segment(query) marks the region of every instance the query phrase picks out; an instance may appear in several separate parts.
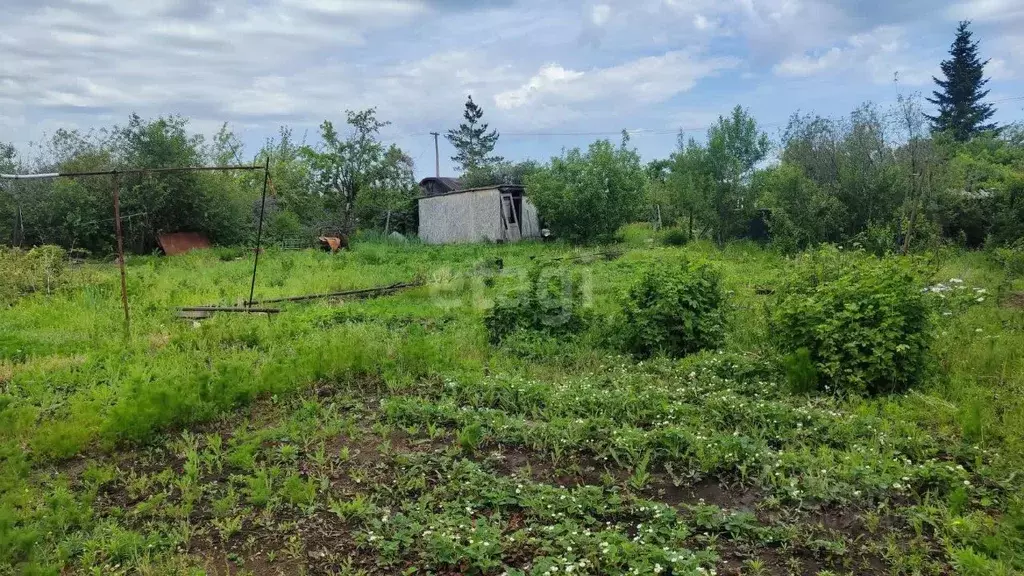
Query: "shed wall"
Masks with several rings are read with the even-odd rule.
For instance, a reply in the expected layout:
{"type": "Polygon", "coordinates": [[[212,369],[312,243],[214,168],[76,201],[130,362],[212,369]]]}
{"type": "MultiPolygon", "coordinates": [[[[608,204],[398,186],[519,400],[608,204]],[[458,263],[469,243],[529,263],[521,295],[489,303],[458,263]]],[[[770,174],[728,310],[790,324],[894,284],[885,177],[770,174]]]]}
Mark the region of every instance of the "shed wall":
{"type": "Polygon", "coordinates": [[[528,198],[524,196],[522,204],[521,226],[522,238],[540,238],[540,231],[538,213],[536,207],[530,202],[528,198]]]}
{"type": "Polygon", "coordinates": [[[494,241],[499,240],[500,228],[499,193],[497,188],[433,197],[419,199],[419,234],[422,241],[429,244],[439,244],[469,242],[494,241]]]}

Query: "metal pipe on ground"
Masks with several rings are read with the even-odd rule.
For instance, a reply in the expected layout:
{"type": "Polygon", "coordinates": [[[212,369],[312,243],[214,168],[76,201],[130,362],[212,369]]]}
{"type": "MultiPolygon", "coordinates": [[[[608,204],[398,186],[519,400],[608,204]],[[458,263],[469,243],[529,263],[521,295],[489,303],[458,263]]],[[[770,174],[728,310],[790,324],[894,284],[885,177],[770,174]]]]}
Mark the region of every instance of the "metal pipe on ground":
{"type": "Polygon", "coordinates": [[[423,282],[410,282],[408,283],[398,283],[387,286],[364,289],[352,290],[319,294],[315,294],[267,299],[250,303],[252,305],[260,305],[287,302],[297,302],[320,299],[350,296],[355,297],[365,297],[389,294],[404,289],[421,286],[423,282]]]}

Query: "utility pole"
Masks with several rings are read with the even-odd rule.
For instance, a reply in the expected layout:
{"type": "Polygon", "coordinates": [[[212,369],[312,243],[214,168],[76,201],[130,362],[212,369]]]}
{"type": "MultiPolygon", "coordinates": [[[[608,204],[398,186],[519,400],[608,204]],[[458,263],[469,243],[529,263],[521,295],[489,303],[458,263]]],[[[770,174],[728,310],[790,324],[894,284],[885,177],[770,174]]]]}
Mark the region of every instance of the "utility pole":
{"type": "Polygon", "coordinates": [[[440,134],[437,132],[431,132],[430,134],[434,136],[435,144],[435,176],[439,178],[440,177],[439,164],[439,157],[438,138],[440,134]]]}

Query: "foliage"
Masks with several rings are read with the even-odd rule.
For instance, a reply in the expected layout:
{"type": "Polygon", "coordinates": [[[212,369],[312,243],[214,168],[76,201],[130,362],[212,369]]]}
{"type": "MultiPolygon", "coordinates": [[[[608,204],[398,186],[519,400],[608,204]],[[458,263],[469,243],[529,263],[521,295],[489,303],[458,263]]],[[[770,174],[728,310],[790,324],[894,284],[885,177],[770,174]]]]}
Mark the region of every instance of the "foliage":
{"type": "Polygon", "coordinates": [[[719,117],[718,122],[708,130],[708,140],[703,169],[711,183],[710,191],[706,196],[710,208],[709,223],[719,244],[730,238],[740,236],[753,208],[753,200],[746,185],[756,165],[765,158],[770,148],[770,144],[766,134],[759,132],[756,121],[747,111],[737,105],[729,118],[719,117]]]}
{"type": "Polygon", "coordinates": [[[771,235],[771,243],[785,252],[793,253],[824,242],[837,239],[836,231],[840,225],[842,208],[837,198],[823,192],[816,183],[808,178],[794,165],[785,164],[761,171],[754,175],[752,185],[758,200],[759,205],[769,210],[768,223],[771,235]]]}
{"type": "Polygon", "coordinates": [[[620,146],[616,147],[606,140],[599,140],[590,145],[585,154],[576,147],[560,157],[552,158],[551,163],[526,178],[528,195],[538,210],[539,215],[557,236],[576,242],[609,241],[621,226],[638,216],[644,205],[644,175],[638,152],[627,147],[628,137],[624,134],[620,146]]]}
{"type": "Polygon", "coordinates": [[[826,391],[871,395],[901,392],[921,382],[927,368],[931,339],[931,312],[922,290],[922,283],[908,262],[894,257],[879,259],[857,252],[846,252],[827,246],[798,258],[779,289],[772,313],[772,340],[784,354],[792,354],[801,349],[807,349],[819,375],[818,388],[826,391]]]}
{"type": "Polygon", "coordinates": [[[717,348],[723,343],[725,298],[721,285],[721,274],[707,263],[683,262],[675,265],[653,264],[641,272],[638,280],[630,287],[623,305],[623,321],[621,333],[626,350],[638,356],[648,356],[661,352],[674,356],[684,356],[701,350],[717,348]]]}
{"type": "Polygon", "coordinates": [[[386,214],[405,206],[404,200],[412,189],[412,160],[395,146],[386,147],[379,139],[380,129],[389,125],[389,122],[378,120],[374,107],[360,112],[347,111],[347,123],[353,131],[343,139],[329,120],[321,125],[321,143],[319,147],[304,146],[300,151],[310,166],[310,173],[318,189],[329,196],[328,208],[338,215],[337,225],[342,233],[351,235],[357,227],[357,211],[361,205],[363,210],[387,220],[386,214]]]}
{"type": "Polygon", "coordinates": [[[445,136],[456,150],[457,154],[450,159],[460,167],[463,172],[471,172],[504,161],[501,157],[491,155],[500,136],[495,129],[488,132],[488,123],[482,123],[483,109],[473,101],[472,96],[468,96],[465,104],[464,121],[457,129],[450,129],[445,136]]]}
{"type": "Polygon", "coordinates": [[[944,135],[937,135],[935,139],[943,160],[941,171],[942,188],[938,193],[932,217],[941,227],[945,236],[975,248],[987,242],[995,244],[1009,244],[1024,236],[1024,225],[1020,224],[1024,212],[1024,150],[1014,137],[1014,131],[1011,127],[999,136],[989,133],[978,135],[968,142],[960,143],[944,135]]]}
{"type": "Polygon", "coordinates": [[[818,382],[818,374],[809,350],[802,347],[782,358],[786,379],[791,391],[796,394],[809,394],[817,390],[818,382]]]}
{"type": "Polygon", "coordinates": [[[469,169],[460,176],[459,180],[463,188],[472,188],[488,186],[497,184],[512,185],[525,185],[527,178],[540,169],[540,164],[531,160],[516,163],[505,161],[499,161],[486,164],[469,169]]]}
{"type": "Polygon", "coordinates": [[[728,239],[742,236],[755,206],[749,182],[755,168],[767,155],[770,145],[767,135],[759,131],[755,119],[742,107],[736,106],[729,117],[719,117],[717,123],[708,129],[706,144],[700,144],[694,139],[684,140],[681,133],[676,151],[669,160],[667,167],[669,172],[664,182],[680,211],[686,215],[688,232],[693,238],[695,221],[700,221],[720,245],[728,239]]]}
{"type": "Polygon", "coordinates": [[[664,187],[668,194],[669,203],[677,207],[680,216],[685,216],[685,224],[689,237],[696,238],[694,227],[696,221],[708,222],[713,218],[710,214],[711,206],[710,191],[712,187],[711,176],[705,168],[707,164],[707,150],[692,138],[685,142],[680,134],[677,149],[669,159],[669,173],[665,181],[664,187]]]}
{"type": "Polygon", "coordinates": [[[577,274],[567,273],[555,268],[537,265],[530,269],[525,287],[514,289],[498,298],[484,316],[484,323],[491,343],[497,345],[514,332],[522,330],[537,332],[553,336],[568,336],[578,333],[589,322],[588,313],[584,308],[582,278],[577,274]]]}
{"type": "Polygon", "coordinates": [[[11,303],[20,295],[35,292],[43,292],[50,293],[64,283],[66,274],[67,252],[57,246],[47,245],[33,248],[27,251],[0,246],[0,305],[11,303]]]}
{"type": "MultiPolygon", "coordinates": [[[[1012,574],[1024,569],[1021,522],[1024,403],[1024,339],[1018,310],[981,297],[1003,283],[1003,272],[983,254],[943,248],[930,256],[949,290],[925,295],[944,306],[969,294],[975,304],[941,311],[933,348],[941,366],[909,394],[875,398],[794,395],[760,348],[776,336],[756,312],[769,298],[753,287],[777,287],[781,256],[745,242],[718,249],[704,240],[677,247],[649,247],[642,240],[614,261],[559,244],[433,246],[356,242],[348,254],[266,250],[256,290],[262,298],[391,284],[423,274],[429,285],[377,299],[287,304],[271,323],[249,315],[215,315],[196,324],[174,318],[173,307],[200,302],[235,302],[252,265],[207,251],[174,258],[134,257],[127,260],[133,333],[126,340],[121,329],[117,268],[108,261],[69,265],[67,281],[50,296],[19,298],[0,318],[0,573],[193,574],[211,570],[202,551],[217,549],[229,570],[361,573],[655,574],[703,575],[737,570],[734,551],[748,551],[743,573],[944,573],[1012,574]],[[585,276],[587,304],[601,315],[614,313],[643,261],[714,260],[736,313],[721,348],[679,359],[625,357],[596,338],[569,339],[526,330],[528,345],[491,347],[481,326],[481,306],[534,262],[549,260],[585,276]],[[499,257],[504,263],[492,286],[475,274],[499,257]],[[448,291],[440,290],[445,278],[465,279],[448,291]],[[327,541],[314,528],[332,527],[327,541]]],[[[592,323],[585,336],[619,328],[592,323]]]]}
{"type": "Polygon", "coordinates": [[[1024,276],[1024,238],[1009,246],[999,246],[992,249],[992,256],[994,260],[1003,270],[1008,282],[1024,276]]]}
{"type": "Polygon", "coordinates": [[[835,200],[825,200],[826,205],[835,205],[835,232],[840,240],[852,238],[873,225],[886,226],[898,220],[906,191],[901,179],[895,155],[887,143],[887,123],[881,112],[873,106],[866,105],[857,109],[847,119],[831,119],[806,115],[793,115],[782,135],[782,163],[795,166],[818,187],[820,193],[835,200]]]}
{"type": "Polygon", "coordinates": [[[670,246],[680,246],[684,245],[690,241],[690,237],[686,230],[679,228],[668,228],[661,232],[659,236],[661,243],[670,246]]]}
{"type": "Polygon", "coordinates": [[[417,233],[418,217],[418,207],[415,199],[420,193],[414,177],[412,159],[393,144],[386,152],[374,186],[369,192],[360,196],[356,203],[356,209],[361,227],[377,230],[382,230],[385,235],[392,231],[408,234],[417,233]]]}
{"type": "MultiPolygon", "coordinates": [[[[312,237],[318,227],[327,225],[329,221],[323,196],[316,188],[312,186],[310,168],[302,152],[306,144],[300,141],[296,141],[290,128],[281,126],[276,138],[268,138],[256,156],[258,159],[270,158],[271,183],[268,194],[272,195],[273,201],[268,198],[268,220],[276,220],[279,212],[285,221],[297,220],[302,230],[309,227],[308,236],[312,237]]],[[[262,185],[262,174],[257,172],[251,172],[249,186],[254,187],[262,185]]],[[[279,234],[271,232],[270,238],[280,238],[279,234]]],[[[290,234],[301,230],[290,230],[285,234],[290,234]]]]}
{"type": "Polygon", "coordinates": [[[993,123],[986,123],[995,113],[992,105],[981,102],[990,92],[982,89],[989,82],[984,76],[984,67],[988,61],[982,62],[978,55],[978,42],[972,40],[972,33],[969,29],[970,21],[961,21],[958,26],[955,39],[949,50],[950,58],[940,63],[944,79],[933,78],[940,89],[933,92],[933,98],[928,98],[929,102],[938,106],[938,115],[928,117],[932,123],[932,130],[938,132],[949,131],[958,141],[965,142],[981,132],[994,130],[997,126],[993,123]]]}

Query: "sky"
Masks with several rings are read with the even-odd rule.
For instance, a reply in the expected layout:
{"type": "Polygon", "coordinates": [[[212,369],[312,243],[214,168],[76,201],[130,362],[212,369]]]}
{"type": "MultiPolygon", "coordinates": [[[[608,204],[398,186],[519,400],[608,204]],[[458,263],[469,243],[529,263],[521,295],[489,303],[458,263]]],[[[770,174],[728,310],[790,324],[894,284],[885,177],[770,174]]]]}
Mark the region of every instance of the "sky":
{"type": "MultiPolygon", "coordinates": [[[[343,124],[346,110],[376,107],[380,118],[390,122],[381,139],[398,144],[414,159],[418,178],[434,174],[434,142],[429,133],[458,127],[467,94],[484,109],[484,120],[502,134],[495,152],[511,160],[543,159],[629,129],[632,143],[647,160],[670,154],[680,132],[700,138],[714,120],[737,104],[749,109],[766,132],[776,137],[793,112],[842,116],[867,100],[889,107],[899,94],[930,93],[959,20],[970,19],[991,79],[988,86],[998,122],[1024,121],[1024,0],[480,0],[4,0],[0,16],[0,139],[24,149],[60,128],[86,130],[125,123],[133,111],[146,118],[176,113],[190,118],[193,131],[212,135],[225,121],[243,141],[250,156],[284,124],[312,145],[324,118],[343,124]]],[[[441,175],[453,175],[452,148],[440,138],[441,175]]]]}

